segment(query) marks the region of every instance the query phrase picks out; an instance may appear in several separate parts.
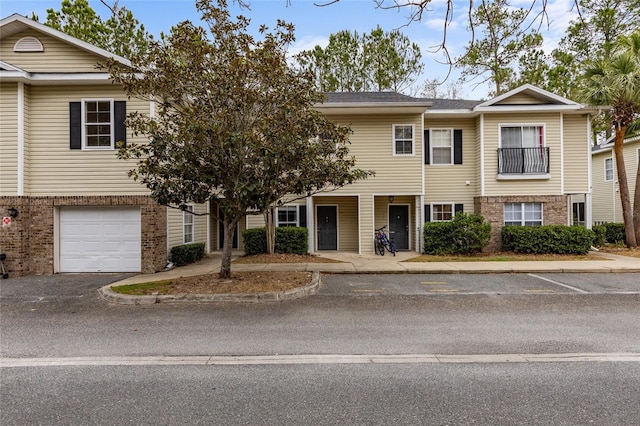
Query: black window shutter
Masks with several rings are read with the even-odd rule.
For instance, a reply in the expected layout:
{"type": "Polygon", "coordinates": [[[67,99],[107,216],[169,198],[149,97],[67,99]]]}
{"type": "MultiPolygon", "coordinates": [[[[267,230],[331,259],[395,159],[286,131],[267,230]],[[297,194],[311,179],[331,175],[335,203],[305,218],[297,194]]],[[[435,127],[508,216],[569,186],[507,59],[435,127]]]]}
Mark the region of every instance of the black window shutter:
{"type": "Polygon", "coordinates": [[[430,164],[430,139],[429,135],[430,135],[429,129],[425,129],[427,130],[424,130],[424,164],[430,164]]]}
{"type": "Polygon", "coordinates": [[[454,206],[454,210],[455,214],[462,213],[463,213],[464,209],[464,208],[463,204],[455,204],[454,206]]]}
{"type": "Polygon", "coordinates": [[[463,163],[462,156],[462,130],[458,129],[454,131],[454,164],[461,164],[463,163]]]}
{"type": "Polygon", "coordinates": [[[299,221],[300,227],[307,227],[307,209],[306,205],[300,205],[299,208],[299,221]]]}
{"type": "Polygon", "coordinates": [[[425,223],[427,222],[431,222],[431,216],[430,205],[424,205],[424,211],[425,223]]]}
{"type": "Polygon", "coordinates": [[[70,102],[69,105],[70,138],[70,149],[82,149],[82,130],[81,107],[81,102],[70,102]]]}
{"type": "Polygon", "coordinates": [[[125,125],[126,115],[126,101],[114,101],[114,124],[115,148],[126,147],[126,129],[125,125]]]}

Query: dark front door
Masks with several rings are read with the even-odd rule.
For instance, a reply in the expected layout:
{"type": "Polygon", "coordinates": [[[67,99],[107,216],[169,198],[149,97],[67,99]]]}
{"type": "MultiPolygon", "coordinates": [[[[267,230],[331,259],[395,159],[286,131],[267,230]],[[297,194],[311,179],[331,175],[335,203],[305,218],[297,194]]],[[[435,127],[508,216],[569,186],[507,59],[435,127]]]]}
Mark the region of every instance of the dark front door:
{"type": "Polygon", "coordinates": [[[397,250],[405,250],[409,249],[409,207],[405,205],[389,205],[389,225],[390,237],[394,237],[397,250]]]}
{"type": "Polygon", "coordinates": [[[337,250],[337,210],[336,206],[317,206],[317,246],[318,250],[337,250]]]}
{"type": "MultiPolygon", "coordinates": [[[[218,228],[219,242],[219,248],[222,249],[224,248],[224,226],[223,222],[224,218],[224,214],[222,210],[218,210],[219,216],[219,224],[218,228]]],[[[238,246],[238,226],[236,225],[233,236],[232,248],[237,250],[238,246]]]]}

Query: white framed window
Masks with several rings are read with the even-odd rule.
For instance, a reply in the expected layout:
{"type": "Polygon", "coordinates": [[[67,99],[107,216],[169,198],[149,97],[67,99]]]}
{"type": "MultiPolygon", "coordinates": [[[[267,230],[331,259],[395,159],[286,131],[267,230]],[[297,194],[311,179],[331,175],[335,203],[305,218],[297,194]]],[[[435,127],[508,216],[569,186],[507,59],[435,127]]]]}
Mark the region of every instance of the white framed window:
{"type": "Polygon", "coordinates": [[[453,164],[453,151],[454,147],[453,140],[453,129],[430,129],[430,146],[431,152],[430,156],[431,160],[431,164],[449,165],[453,164]]]}
{"type": "Polygon", "coordinates": [[[83,99],[81,102],[82,111],[81,115],[82,119],[82,139],[83,149],[114,149],[114,104],[113,99],[83,99]]]}
{"type": "Polygon", "coordinates": [[[276,226],[280,227],[285,226],[294,226],[306,227],[306,205],[285,205],[277,208],[276,219],[276,226]]]}
{"type": "Polygon", "coordinates": [[[610,182],[614,180],[614,171],[613,158],[606,158],[604,162],[604,172],[605,180],[606,182],[610,182]]]}
{"type": "Polygon", "coordinates": [[[432,210],[431,219],[432,222],[439,222],[450,221],[453,219],[454,211],[454,204],[432,204],[431,207],[432,210]]]}
{"type": "Polygon", "coordinates": [[[298,206],[294,205],[288,206],[282,206],[277,208],[277,227],[288,226],[298,226],[298,206]]]}
{"type": "Polygon", "coordinates": [[[393,141],[394,145],[393,152],[394,155],[414,155],[414,125],[397,125],[393,124],[393,141]]]}
{"type": "Polygon", "coordinates": [[[585,221],[585,202],[574,202],[572,205],[572,225],[577,226],[584,226],[586,222],[585,221]]]}
{"type": "Polygon", "coordinates": [[[538,226],[542,225],[543,221],[542,215],[543,209],[542,203],[504,203],[504,224],[511,226],[538,226]]]}
{"type": "Polygon", "coordinates": [[[193,205],[188,205],[183,212],[183,244],[186,244],[194,242],[194,214],[193,216],[194,209],[193,205]]]}
{"type": "Polygon", "coordinates": [[[500,125],[500,148],[532,148],[543,147],[545,146],[544,125],[538,124],[528,125],[500,125]]]}

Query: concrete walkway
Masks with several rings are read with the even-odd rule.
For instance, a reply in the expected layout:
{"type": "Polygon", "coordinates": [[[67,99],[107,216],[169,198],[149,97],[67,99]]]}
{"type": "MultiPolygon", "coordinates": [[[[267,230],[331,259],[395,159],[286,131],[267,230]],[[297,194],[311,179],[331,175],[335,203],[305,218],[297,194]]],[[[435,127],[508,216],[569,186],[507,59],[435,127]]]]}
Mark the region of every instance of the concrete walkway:
{"type": "MultiPolygon", "coordinates": [[[[591,253],[593,259],[561,261],[503,261],[441,262],[408,262],[406,261],[419,255],[414,252],[399,252],[395,257],[388,255],[383,256],[336,252],[323,253],[318,256],[340,261],[340,263],[300,263],[284,264],[280,263],[262,264],[252,264],[232,263],[232,271],[314,271],[326,273],[468,273],[521,273],[594,272],[598,273],[619,272],[640,272],[640,259],[632,257],[603,253],[591,253]]],[[[221,254],[213,253],[197,263],[154,274],[140,274],[113,284],[117,285],[139,283],[219,272],[221,261],[221,254]]],[[[240,257],[239,252],[234,258],[240,257]]]]}

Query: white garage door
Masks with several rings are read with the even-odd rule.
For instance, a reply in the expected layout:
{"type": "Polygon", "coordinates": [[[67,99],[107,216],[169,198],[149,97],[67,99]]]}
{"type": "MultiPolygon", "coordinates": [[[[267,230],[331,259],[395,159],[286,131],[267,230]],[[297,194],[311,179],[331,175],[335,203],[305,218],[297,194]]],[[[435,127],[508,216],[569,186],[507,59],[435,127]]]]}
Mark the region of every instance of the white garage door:
{"type": "Polygon", "coordinates": [[[136,207],[62,207],[59,213],[59,234],[60,238],[59,249],[59,272],[141,272],[141,228],[140,209],[136,207]]]}

